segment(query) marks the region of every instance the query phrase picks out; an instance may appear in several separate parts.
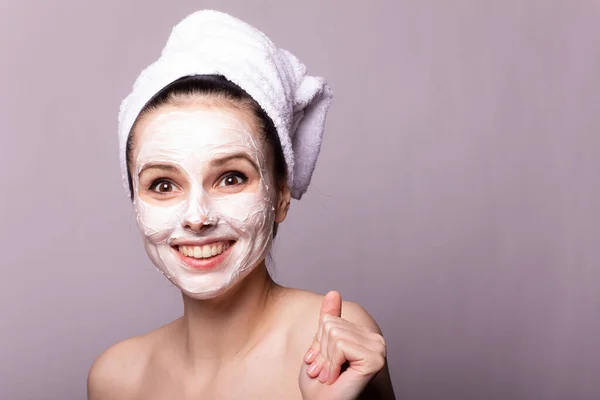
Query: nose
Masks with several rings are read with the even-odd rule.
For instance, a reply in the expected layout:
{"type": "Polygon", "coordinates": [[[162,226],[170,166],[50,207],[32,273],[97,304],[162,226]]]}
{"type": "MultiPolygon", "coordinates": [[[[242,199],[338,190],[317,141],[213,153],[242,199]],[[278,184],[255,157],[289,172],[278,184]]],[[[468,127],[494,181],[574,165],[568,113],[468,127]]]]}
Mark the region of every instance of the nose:
{"type": "Polygon", "coordinates": [[[184,220],[183,225],[184,228],[191,231],[198,233],[206,229],[210,224],[208,221],[208,218],[206,218],[202,220],[184,220]]]}
{"type": "Polygon", "coordinates": [[[187,210],[182,220],[182,227],[188,230],[192,231],[196,233],[200,232],[208,228],[213,222],[211,217],[210,217],[208,208],[198,199],[191,199],[187,210]]]}

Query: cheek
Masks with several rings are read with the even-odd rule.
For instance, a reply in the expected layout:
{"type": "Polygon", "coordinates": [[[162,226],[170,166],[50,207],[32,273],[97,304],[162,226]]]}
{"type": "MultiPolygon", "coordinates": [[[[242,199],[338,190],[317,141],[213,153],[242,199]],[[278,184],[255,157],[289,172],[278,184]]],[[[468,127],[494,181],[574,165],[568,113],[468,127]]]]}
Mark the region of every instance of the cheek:
{"type": "Polygon", "coordinates": [[[138,226],[144,236],[153,242],[159,242],[165,240],[169,234],[177,225],[182,215],[183,207],[181,202],[170,206],[155,206],[136,198],[134,202],[134,209],[138,226]],[[167,236],[163,238],[164,234],[167,236]]]}
{"type": "Polygon", "coordinates": [[[226,196],[219,199],[215,199],[214,203],[215,211],[231,225],[244,232],[255,233],[268,228],[267,222],[272,219],[273,209],[270,200],[266,198],[262,190],[257,193],[242,193],[226,196]]]}

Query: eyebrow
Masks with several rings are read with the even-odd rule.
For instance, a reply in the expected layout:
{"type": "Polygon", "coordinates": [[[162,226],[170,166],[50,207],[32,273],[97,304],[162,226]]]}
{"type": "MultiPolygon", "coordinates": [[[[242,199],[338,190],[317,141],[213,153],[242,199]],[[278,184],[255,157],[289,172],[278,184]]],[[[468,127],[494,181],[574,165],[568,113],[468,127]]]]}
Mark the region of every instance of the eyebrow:
{"type": "Polygon", "coordinates": [[[249,162],[254,168],[259,173],[259,169],[254,160],[246,153],[241,152],[233,154],[217,159],[211,161],[211,166],[216,168],[221,167],[231,161],[237,159],[243,159],[249,162]]]}
{"type": "MultiPolygon", "coordinates": [[[[248,161],[257,172],[260,172],[259,168],[251,157],[245,153],[240,152],[217,159],[211,161],[211,167],[217,168],[222,166],[236,159],[242,159],[248,161]]],[[[138,174],[138,178],[146,170],[151,168],[162,170],[162,171],[175,173],[178,172],[178,168],[172,165],[167,164],[163,164],[155,162],[151,162],[144,165],[138,174]]]]}
{"type": "Polygon", "coordinates": [[[170,165],[166,164],[162,164],[154,162],[151,162],[143,166],[138,174],[138,176],[142,176],[141,175],[145,170],[154,168],[157,169],[167,172],[176,172],[178,171],[177,167],[170,165]]]}

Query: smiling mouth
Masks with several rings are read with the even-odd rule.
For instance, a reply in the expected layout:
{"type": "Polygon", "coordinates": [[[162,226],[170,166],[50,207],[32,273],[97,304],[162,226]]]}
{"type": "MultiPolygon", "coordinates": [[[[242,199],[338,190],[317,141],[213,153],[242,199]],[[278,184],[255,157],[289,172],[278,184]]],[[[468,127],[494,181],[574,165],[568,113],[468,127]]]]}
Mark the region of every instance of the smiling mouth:
{"type": "Polygon", "coordinates": [[[184,256],[195,259],[209,259],[217,256],[221,254],[227,250],[232,244],[233,246],[234,241],[222,241],[220,242],[215,242],[201,246],[183,245],[174,246],[176,250],[184,256]]]}

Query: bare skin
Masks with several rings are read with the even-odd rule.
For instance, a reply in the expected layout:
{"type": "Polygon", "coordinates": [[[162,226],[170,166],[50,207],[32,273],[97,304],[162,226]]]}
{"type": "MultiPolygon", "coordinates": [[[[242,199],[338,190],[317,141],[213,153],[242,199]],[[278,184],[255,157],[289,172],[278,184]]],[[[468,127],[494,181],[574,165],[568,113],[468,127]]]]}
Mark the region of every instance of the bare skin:
{"type": "MultiPolygon", "coordinates": [[[[92,365],[88,378],[88,400],[243,399],[292,399],[347,400],[359,398],[378,399],[395,399],[387,367],[385,342],[375,321],[363,308],[353,302],[343,302],[337,292],[330,292],[327,296],[279,286],[269,276],[263,259],[252,272],[227,291],[209,300],[194,299],[183,294],[184,313],[182,317],[147,334],[125,340],[114,345],[101,354],[92,365]]],[[[290,203],[290,191],[284,184],[280,189],[275,210],[275,221],[280,224],[285,219],[290,203]]],[[[143,131],[145,125],[163,112],[172,111],[173,106],[166,106],[141,119],[136,131],[143,131]]],[[[254,123],[246,110],[230,107],[227,111],[236,117],[254,123]]],[[[208,107],[205,101],[175,106],[188,109],[208,107]]],[[[205,227],[190,224],[189,229],[200,231],[205,227]]],[[[144,141],[143,132],[135,137],[144,141]]]]}
{"type": "MultiPolygon", "coordinates": [[[[178,399],[303,399],[299,386],[299,378],[313,381],[317,385],[327,386],[306,374],[306,364],[303,359],[317,332],[323,296],[309,292],[281,287],[270,279],[263,264],[235,288],[211,305],[184,296],[184,316],[145,335],[128,339],[109,348],[94,363],[88,376],[88,396],[89,400],[178,399]]],[[[385,365],[362,393],[377,393],[377,397],[369,396],[364,398],[394,399],[393,391],[387,369],[385,365]]],[[[357,304],[344,301],[342,317],[358,326],[368,327],[375,332],[379,330],[373,319],[357,304]]]]}

